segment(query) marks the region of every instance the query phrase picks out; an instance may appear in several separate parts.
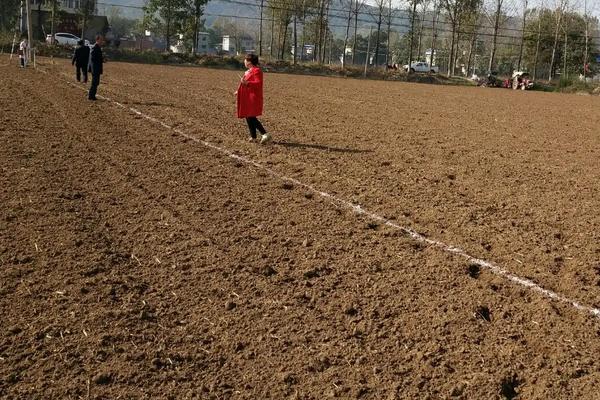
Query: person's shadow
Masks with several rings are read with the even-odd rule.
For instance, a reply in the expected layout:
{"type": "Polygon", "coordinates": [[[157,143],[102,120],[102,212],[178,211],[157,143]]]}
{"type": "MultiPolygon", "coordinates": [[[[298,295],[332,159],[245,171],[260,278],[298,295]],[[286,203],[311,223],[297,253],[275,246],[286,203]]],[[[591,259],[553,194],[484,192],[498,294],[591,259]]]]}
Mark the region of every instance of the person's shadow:
{"type": "Polygon", "coordinates": [[[293,148],[314,149],[327,151],[331,152],[350,153],[368,153],[373,150],[365,149],[340,148],[323,145],[306,143],[302,143],[285,141],[273,141],[273,144],[289,148],[293,148]]]}

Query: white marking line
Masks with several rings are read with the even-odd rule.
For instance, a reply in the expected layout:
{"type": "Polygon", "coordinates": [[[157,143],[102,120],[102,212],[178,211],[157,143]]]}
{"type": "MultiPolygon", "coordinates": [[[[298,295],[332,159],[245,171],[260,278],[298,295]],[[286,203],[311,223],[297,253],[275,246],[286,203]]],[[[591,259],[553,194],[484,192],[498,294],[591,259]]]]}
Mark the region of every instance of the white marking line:
{"type": "MultiPolygon", "coordinates": [[[[255,166],[282,180],[291,182],[321,196],[326,199],[332,204],[339,204],[353,211],[357,214],[366,216],[403,232],[416,241],[434,246],[448,253],[460,256],[471,262],[486,268],[495,274],[515,283],[539,293],[544,297],[564,303],[569,304],[577,310],[587,312],[600,319],[600,309],[585,305],[552,291],[544,288],[530,280],[513,274],[492,262],[477,258],[470,255],[460,248],[427,238],[411,229],[397,224],[381,216],[363,209],[360,205],[338,198],[326,192],[320,191],[312,186],[281,174],[255,161],[236,154],[231,151],[188,134],[134,108],[126,106],[105,96],[97,96],[124,109],[129,110],[142,117],[193,141],[224,154],[233,159],[255,166]]],[[[76,88],[85,89],[61,78],[58,79],[76,88]]],[[[42,73],[46,72],[38,68],[42,73]]]]}

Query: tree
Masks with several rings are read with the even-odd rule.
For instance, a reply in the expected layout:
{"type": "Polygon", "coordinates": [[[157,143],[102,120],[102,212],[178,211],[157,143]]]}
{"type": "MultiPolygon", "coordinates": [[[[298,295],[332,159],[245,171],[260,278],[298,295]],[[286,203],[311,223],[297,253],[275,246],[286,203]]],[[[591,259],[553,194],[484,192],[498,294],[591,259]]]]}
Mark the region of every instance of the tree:
{"type": "Polygon", "coordinates": [[[495,59],[497,48],[497,39],[500,28],[506,23],[507,17],[503,11],[503,7],[505,3],[505,0],[492,0],[493,14],[488,13],[486,14],[490,23],[493,24],[493,35],[492,44],[488,68],[489,73],[494,70],[495,59]]]}
{"type": "Polygon", "coordinates": [[[554,73],[555,63],[559,38],[560,29],[563,22],[563,17],[569,3],[569,0],[555,0],[556,8],[554,12],[554,39],[550,64],[549,70],[549,74],[548,81],[552,80],[554,73]]]}
{"type": "Polygon", "coordinates": [[[191,35],[192,49],[191,47],[192,53],[196,53],[198,48],[198,35],[200,31],[200,28],[203,23],[202,18],[204,11],[204,7],[209,0],[185,0],[184,9],[187,21],[185,30],[188,37],[191,35]]]}
{"type": "Polygon", "coordinates": [[[357,32],[358,20],[358,16],[361,10],[365,3],[365,0],[355,0],[354,5],[353,16],[354,14],[354,35],[352,51],[352,64],[355,64],[355,56],[357,49],[357,40],[358,36],[357,32]]]}
{"type": "Polygon", "coordinates": [[[456,62],[454,58],[454,49],[456,36],[459,26],[461,13],[464,6],[465,0],[441,0],[443,8],[447,11],[447,17],[450,21],[451,29],[451,37],[450,50],[448,60],[448,76],[453,75],[456,62]]]}
{"type": "Polygon", "coordinates": [[[517,68],[517,70],[521,71],[521,65],[523,57],[524,42],[525,34],[526,23],[528,12],[528,8],[527,10],[529,0],[522,0],[523,4],[523,5],[522,28],[520,46],[518,63],[517,68]]]}
{"type": "Polygon", "coordinates": [[[21,0],[2,0],[0,3],[0,31],[10,31],[14,30],[18,17],[20,12],[21,0]]]}
{"type": "MultiPolygon", "coordinates": [[[[525,65],[533,65],[533,77],[541,70],[541,66],[545,66],[548,77],[555,77],[557,60],[562,60],[564,73],[571,68],[583,72],[583,67],[586,55],[586,17],[573,12],[563,11],[559,9],[534,9],[530,14],[526,26],[525,50],[523,59],[525,65]],[[556,34],[556,25],[559,18],[561,22],[561,30],[556,34]],[[568,26],[564,23],[568,20],[568,26]]],[[[588,46],[593,46],[592,38],[588,38],[588,46]]]]}
{"type": "MultiPolygon", "coordinates": [[[[380,35],[382,22],[386,4],[386,0],[375,0],[375,7],[377,8],[376,21],[377,25],[376,36],[376,42],[375,46],[374,61],[375,65],[378,65],[379,54],[380,44],[380,35]]],[[[414,0],[412,1],[418,1],[414,0]]]]}
{"type": "MultiPolygon", "coordinates": [[[[349,0],[348,7],[348,13],[346,29],[345,33],[343,46],[342,53],[342,69],[344,69],[346,64],[346,48],[348,41],[349,37],[349,33],[352,17],[352,10],[353,0],[349,0]]],[[[341,1],[342,5],[344,5],[343,1],[341,1]]]]}
{"type": "Polygon", "coordinates": [[[410,34],[409,48],[408,67],[408,73],[410,74],[412,66],[413,58],[414,39],[415,23],[417,6],[422,0],[408,0],[409,4],[412,8],[410,13],[411,17],[410,34]]]}
{"type": "Polygon", "coordinates": [[[417,55],[417,59],[419,60],[421,59],[422,49],[422,42],[424,29],[424,25],[425,19],[429,9],[430,1],[431,0],[421,0],[421,17],[419,23],[419,33],[418,38],[417,55]]]}
{"type": "Polygon", "coordinates": [[[56,27],[58,23],[57,16],[58,18],[59,9],[58,4],[58,0],[51,0],[51,44],[55,44],[55,39],[56,27]]]}
{"type": "Polygon", "coordinates": [[[84,38],[85,34],[85,31],[87,23],[92,17],[95,10],[96,5],[94,0],[80,0],[79,4],[77,8],[77,13],[80,18],[81,34],[81,38],[84,38]]]}
{"type": "Polygon", "coordinates": [[[136,20],[126,18],[122,16],[121,9],[116,7],[112,7],[109,13],[108,20],[110,24],[111,30],[116,38],[132,35],[135,29],[137,22],[136,20]]]}
{"type": "Polygon", "coordinates": [[[148,29],[157,33],[165,39],[167,51],[170,51],[171,40],[175,37],[176,34],[182,31],[185,15],[186,0],[149,0],[147,4],[144,8],[145,16],[145,24],[148,29]]]}

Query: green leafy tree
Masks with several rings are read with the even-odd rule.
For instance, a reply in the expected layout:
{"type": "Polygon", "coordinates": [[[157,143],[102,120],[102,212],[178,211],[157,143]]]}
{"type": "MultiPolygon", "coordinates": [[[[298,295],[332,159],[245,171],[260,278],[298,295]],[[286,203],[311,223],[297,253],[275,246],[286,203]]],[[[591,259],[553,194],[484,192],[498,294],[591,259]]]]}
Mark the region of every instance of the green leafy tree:
{"type": "Polygon", "coordinates": [[[186,15],[186,20],[184,26],[184,36],[187,42],[191,42],[192,46],[191,45],[192,52],[196,52],[198,47],[198,35],[204,23],[202,19],[204,12],[204,8],[208,0],[186,0],[185,3],[184,11],[186,15]]]}
{"type": "Polygon", "coordinates": [[[185,10],[187,5],[185,0],[149,0],[147,4],[144,8],[145,14],[144,21],[145,27],[165,39],[167,51],[170,51],[171,42],[175,38],[177,34],[182,32],[185,19],[187,14],[185,10]]]}
{"type": "Polygon", "coordinates": [[[5,31],[9,32],[14,30],[20,10],[21,0],[2,0],[0,3],[0,31],[5,31]]]}
{"type": "Polygon", "coordinates": [[[96,4],[94,0],[80,0],[77,10],[77,13],[80,18],[81,38],[84,38],[86,28],[88,23],[93,15],[95,10],[96,4]]]}
{"type": "Polygon", "coordinates": [[[108,18],[110,26],[115,38],[122,37],[127,37],[133,35],[136,28],[137,20],[127,18],[123,17],[120,8],[112,7],[108,18]]]}

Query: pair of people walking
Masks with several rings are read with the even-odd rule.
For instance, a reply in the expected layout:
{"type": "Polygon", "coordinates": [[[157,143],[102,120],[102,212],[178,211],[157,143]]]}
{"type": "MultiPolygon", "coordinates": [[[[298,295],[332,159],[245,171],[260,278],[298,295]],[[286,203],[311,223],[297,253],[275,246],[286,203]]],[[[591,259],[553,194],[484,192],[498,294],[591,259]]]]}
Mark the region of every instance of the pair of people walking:
{"type": "Polygon", "coordinates": [[[83,76],[83,83],[87,83],[88,79],[88,72],[91,72],[92,76],[91,84],[88,94],[88,99],[92,101],[96,100],[97,89],[100,83],[100,77],[103,73],[103,63],[104,61],[102,51],[103,37],[100,35],[96,35],[96,40],[94,45],[91,49],[85,45],[83,40],[79,41],[72,58],[72,65],[76,65],[76,78],[79,82],[83,76]]]}

